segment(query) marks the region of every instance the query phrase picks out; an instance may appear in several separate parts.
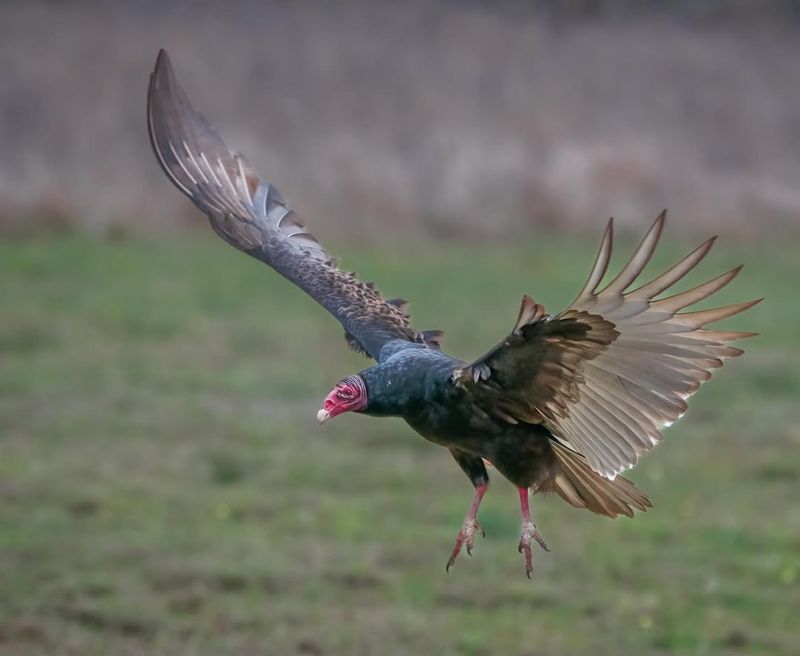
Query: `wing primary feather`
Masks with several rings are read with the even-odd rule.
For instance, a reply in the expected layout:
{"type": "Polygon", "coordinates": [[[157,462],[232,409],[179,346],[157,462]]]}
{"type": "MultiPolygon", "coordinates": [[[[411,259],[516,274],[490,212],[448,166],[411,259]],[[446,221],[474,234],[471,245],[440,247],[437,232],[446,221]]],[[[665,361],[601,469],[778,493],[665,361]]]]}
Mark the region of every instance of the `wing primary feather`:
{"type": "Polygon", "coordinates": [[[586,299],[590,298],[594,291],[601,281],[605,274],[609,264],[612,251],[613,233],[613,216],[608,222],[596,257],[588,278],[584,286],[569,307],[571,307],[586,299]]]}
{"type": "Polygon", "coordinates": [[[655,220],[626,265],[620,272],[597,296],[605,296],[622,293],[639,275],[650,259],[659,240],[666,218],[666,208],[655,220]]]}
{"type": "MultiPolygon", "coordinates": [[[[157,127],[154,112],[160,104],[158,90],[163,81],[163,76],[158,73],[169,68],[169,61],[165,50],[160,50],[154,71],[151,75],[148,93],[148,104],[147,111],[148,133],[152,148],[163,171],[178,189],[188,197],[194,199],[191,191],[181,179],[175,175],[164,154],[157,133],[157,127]]],[[[182,166],[179,158],[178,158],[171,140],[167,139],[168,144],[176,161],[182,166]]],[[[187,170],[187,174],[191,178],[187,170]]]]}
{"type": "MultiPolygon", "coordinates": [[[[223,163],[219,157],[216,161],[217,162],[219,175],[225,181],[225,185],[233,197],[238,197],[241,191],[237,189],[231,177],[226,170],[223,163]]],[[[218,180],[218,184],[222,185],[218,180]]]]}
{"type": "Polygon", "coordinates": [[[706,256],[716,242],[717,236],[713,236],[696,248],[665,272],[642,286],[629,292],[627,296],[631,298],[640,298],[649,299],[653,298],[670,287],[687,274],[706,256]]]}
{"type": "Polygon", "coordinates": [[[691,289],[651,303],[651,308],[658,311],[675,312],[683,308],[696,303],[710,296],[728,284],[739,274],[744,265],[739,265],[733,269],[691,289]]]}
{"type": "MultiPolygon", "coordinates": [[[[191,184],[197,185],[198,181],[195,177],[189,170],[185,164],[182,159],[178,154],[173,143],[169,140],[168,144],[171,151],[177,163],[185,173],[189,179],[193,183],[191,184]]],[[[186,191],[184,192],[188,195],[193,198],[191,191],[188,187],[183,187],[186,191]]]]}
{"type": "Polygon", "coordinates": [[[701,329],[686,333],[680,333],[688,339],[711,340],[722,342],[733,341],[758,336],[759,332],[737,331],[723,331],[701,329]]]}
{"type": "MultiPolygon", "coordinates": [[[[207,172],[218,186],[223,186],[209,162],[205,152],[201,152],[200,155],[201,159],[205,166],[207,172]]],[[[226,173],[222,173],[227,181],[230,182],[226,173]]],[[[235,194],[235,188],[234,191],[235,194]]]]}
{"type": "Polygon", "coordinates": [[[765,299],[760,298],[755,300],[730,305],[712,309],[692,312],[680,313],[675,314],[672,320],[694,328],[701,328],[705,325],[733,316],[746,310],[756,305],[765,299]]]}
{"type": "Polygon", "coordinates": [[[182,144],[187,157],[191,161],[200,177],[201,177],[203,182],[208,183],[210,182],[208,178],[202,168],[198,163],[194,154],[190,149],[185,139],[182,144]]]}

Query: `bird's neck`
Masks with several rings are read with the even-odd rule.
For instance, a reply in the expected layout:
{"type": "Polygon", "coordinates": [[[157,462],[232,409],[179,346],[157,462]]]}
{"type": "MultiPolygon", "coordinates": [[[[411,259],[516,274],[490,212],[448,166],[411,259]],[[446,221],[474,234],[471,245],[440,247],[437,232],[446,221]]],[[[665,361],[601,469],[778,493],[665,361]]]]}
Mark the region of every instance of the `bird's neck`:
{"type": "Polygon", "coordinates": [[[387,364],[378,364],[360,373],[366,384],[368,403],[364,413],[375,416],[401,416],[417,403],[420,396],[420,385],[419,376],[410,375],[408,369],[387,364]]]}
{"type": "Polygon", "coordinates": [[[365,370],[360,373],[367,387],[368,404],[364,412],[369,415],[380,416],[408,416],[417,412],[422,407],[434,401],[452,369],[447,357],[425,349],[409,350],[365,370]]]}

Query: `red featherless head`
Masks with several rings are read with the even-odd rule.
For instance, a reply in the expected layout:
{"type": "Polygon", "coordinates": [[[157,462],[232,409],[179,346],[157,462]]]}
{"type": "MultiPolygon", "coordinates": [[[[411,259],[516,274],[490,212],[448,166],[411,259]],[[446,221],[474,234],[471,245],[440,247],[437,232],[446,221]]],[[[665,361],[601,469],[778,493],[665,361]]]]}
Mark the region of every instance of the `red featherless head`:
{"type": "Polygon", "coordinates": [[[357,375],[349,376],[338,383],[324,400],[322,407],[316,415],[320,425],[329,419],[345,412],[357,412],[367,407],[367,393],[366,386],[362,378],[357,375]]]}

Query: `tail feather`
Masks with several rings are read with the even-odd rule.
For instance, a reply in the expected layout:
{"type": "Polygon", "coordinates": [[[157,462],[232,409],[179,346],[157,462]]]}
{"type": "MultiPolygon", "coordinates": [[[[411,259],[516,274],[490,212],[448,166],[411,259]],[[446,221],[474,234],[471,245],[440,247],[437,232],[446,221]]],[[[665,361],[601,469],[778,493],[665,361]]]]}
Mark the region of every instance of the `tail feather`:
{"type": "Polygon", "coordinates": [[[652,506],[650,499],[629,480],[619,475],[612,481],[595,472],[588,464],[582,455],[554,441],[551,444],[560,469],[553,480],[551,489],[573,506],[586,509],[612,518],[622,514],[632,518],[634,509],[645,511],[652,506]]]}

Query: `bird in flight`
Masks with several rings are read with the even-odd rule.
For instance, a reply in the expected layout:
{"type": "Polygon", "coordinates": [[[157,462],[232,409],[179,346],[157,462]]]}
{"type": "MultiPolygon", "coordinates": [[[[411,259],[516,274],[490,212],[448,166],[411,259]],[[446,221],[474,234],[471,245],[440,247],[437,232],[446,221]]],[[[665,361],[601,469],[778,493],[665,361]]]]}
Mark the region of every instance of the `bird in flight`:
{"type": "Polygon", "coordinates": [[[662,430],[686,413],[687,400],[725,359],[743,354],[728,343],[756,333],[707,328],[709,324],[745,311],[758,300],[698,311],[686,309],[714,294],[737,276],[741,266],[686,291],[664,295],[706,256],[715,240],[709,239],[656,278],[642,284],[638,278],[654,251],[664,225],[665,212],[658,217],[621,271],[602,287],[611,254],[613,222],[609,221],[586,283],[566,309],[552,316],[526,295],[510,333],[481,357],[469,363],[446,354],[441,348],[442,331],[420,331],[412,327],[403,299],[385,299],[372,282],[362,282],[353,274],[342,271],[270,183],[261,178],[243,156],[229,149],[205,117],[196,111],[177,82],[167,54],[161,50],[151,77],[148,96],[148,128],[153,151],[167,177],[207,215],[212,227],[227,243],[272,267],[327,309],[344,326],[346,343],[377,363],[339,381],[326,397],[316,417],[321,424],[345,412],[401,417],[424,438],[448,449],[476,490],[447,564],[448,571],[463,548],[471,555],[476,533],[483,532],[478,521],[479,506],[489,484],[487,462],[518,488],[522,528],[518,549],[524,556],[527,577],[532,573],[532,541],[547,550],[530,510],[530,494],[554,493],[573,506],[611,517],[647,510],[652,502],[633,482],[619,475],[662,440],[662,430]]]}

